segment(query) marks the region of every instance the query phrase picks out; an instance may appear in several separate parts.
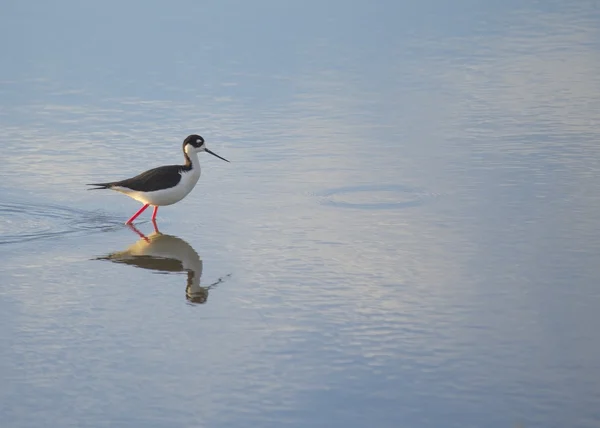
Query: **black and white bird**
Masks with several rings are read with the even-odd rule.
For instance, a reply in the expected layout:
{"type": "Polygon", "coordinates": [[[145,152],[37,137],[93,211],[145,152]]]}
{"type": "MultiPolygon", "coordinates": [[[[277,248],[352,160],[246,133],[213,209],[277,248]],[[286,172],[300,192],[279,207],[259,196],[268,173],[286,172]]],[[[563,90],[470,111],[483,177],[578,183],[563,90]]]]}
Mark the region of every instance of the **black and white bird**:
{"type": "Polygon", "coordinates": [[[159,206],[171,205],[181,200],[190,193],[200,178],[201,172],[198,153],[206,152],[225,161],[230,161],[207,149],[204,140],[201,136],[193,134],[187,137],[183,143],[183,150],[185,161],[184,165],[173,165],[161,166],[147,171],[128,179],[112,182],[87,184],[95,187],[89,190],[108,189],[118,191],[144,204],[142,208],[133,215],[125,224],[130,224],[145,210],[152,204],[154,208],[151,220],[155,220],[159,206]]]}

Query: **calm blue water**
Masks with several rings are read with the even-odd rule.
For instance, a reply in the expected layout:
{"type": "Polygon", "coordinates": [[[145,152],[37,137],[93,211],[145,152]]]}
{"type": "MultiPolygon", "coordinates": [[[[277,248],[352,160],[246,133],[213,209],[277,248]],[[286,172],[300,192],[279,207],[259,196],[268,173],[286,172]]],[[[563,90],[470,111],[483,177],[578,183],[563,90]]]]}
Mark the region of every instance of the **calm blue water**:
{"type": "Polygon", "coordinates": [[[255,2],[10,2],[0,6],[0,409],[1,427],[247,427],[600,427],[600,266],[600,118],[600,9],[594,1],[456,2],[286,2],[263,0],[255,2]],[[231,164],[202,155],[203,174],[197,189],[180,204],[159,209],[158,234],[145,213],[133,231],[122,224],[140,205],[117,193],[85,191],[85,183],[126,178],[156,165],[181,162],[181,142],[189,133],[201,133],[210,149],[231,160],[231,164]]]}

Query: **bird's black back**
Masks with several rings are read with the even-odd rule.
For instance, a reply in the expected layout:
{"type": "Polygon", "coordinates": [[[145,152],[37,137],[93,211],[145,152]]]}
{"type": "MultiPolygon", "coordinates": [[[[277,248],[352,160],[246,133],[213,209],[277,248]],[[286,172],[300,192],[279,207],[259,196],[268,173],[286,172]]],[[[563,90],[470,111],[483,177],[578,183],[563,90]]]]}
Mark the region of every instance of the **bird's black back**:
{"type": "Polygon", "coordinates": [[[128,188],[135,191],[143,191],[148,192],[160,190],[176,186],[181,181],[181,172],[188,170],[185,166],[179,165],[169,165],[155,168],[144,172],[134,177],[116,182],[109,183],[109,187],[119,186],[128,188]]]}

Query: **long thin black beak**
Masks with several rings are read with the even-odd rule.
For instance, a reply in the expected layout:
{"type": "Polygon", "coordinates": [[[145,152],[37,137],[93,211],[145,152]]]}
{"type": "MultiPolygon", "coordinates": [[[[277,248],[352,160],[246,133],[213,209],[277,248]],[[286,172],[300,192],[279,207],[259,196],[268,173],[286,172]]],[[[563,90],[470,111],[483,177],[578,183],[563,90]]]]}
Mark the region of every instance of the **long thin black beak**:
{"type": "Polygon", "coordinates": [[[205,148],[205,151],[212,155],[221,159],[225,161],[230,162],[230,161],[220,156],[213,152],[208,149],[205,148]]]}

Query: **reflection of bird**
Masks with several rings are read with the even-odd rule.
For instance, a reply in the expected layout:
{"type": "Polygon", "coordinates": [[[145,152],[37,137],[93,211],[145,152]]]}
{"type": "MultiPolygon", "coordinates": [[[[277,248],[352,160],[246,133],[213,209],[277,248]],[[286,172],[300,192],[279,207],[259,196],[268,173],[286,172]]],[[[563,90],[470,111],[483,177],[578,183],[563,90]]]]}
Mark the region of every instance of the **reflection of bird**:
{"type": "Polygon", "coordinates": [[[184,240],[175,236],[162,234],[158,230],[154,221],[155,232],[146,237],[134,227],[129,226],[142,238],[123,251],[112,253],[104,257],[97,258],[101,260],[109,260],[113,262],[126,264],[145,269],[167,273],[180,272],[187,272],[186,298],[193,303],[206,303],[209,289],[220,283],[222,279],[207,287],[200,287],[200,281],[203,267],[203,263],[196,251],[184,240]]]}
{"type": "Polygon", "coordinates": [[[190,135],[183,141],[183,149],[185,160],[185,165],[175,165],[161,166],[147,171],[128,179],[112,182],[89,184],[91,186],[98,186],[90,190],[105,189],[111,189],[125,194],[143,203],[143,207],[132,216],[125,224],[131,224],[151,204],[154,208],[152,216],[153,221],[156,217],[159,206],[170,205],[182,200],[194,187],[198,181],[201,173],[198,157],[198,153],[204,151],[228,162],[228,160],[207,149],[203,138],[198,135],[190,135]]]}

